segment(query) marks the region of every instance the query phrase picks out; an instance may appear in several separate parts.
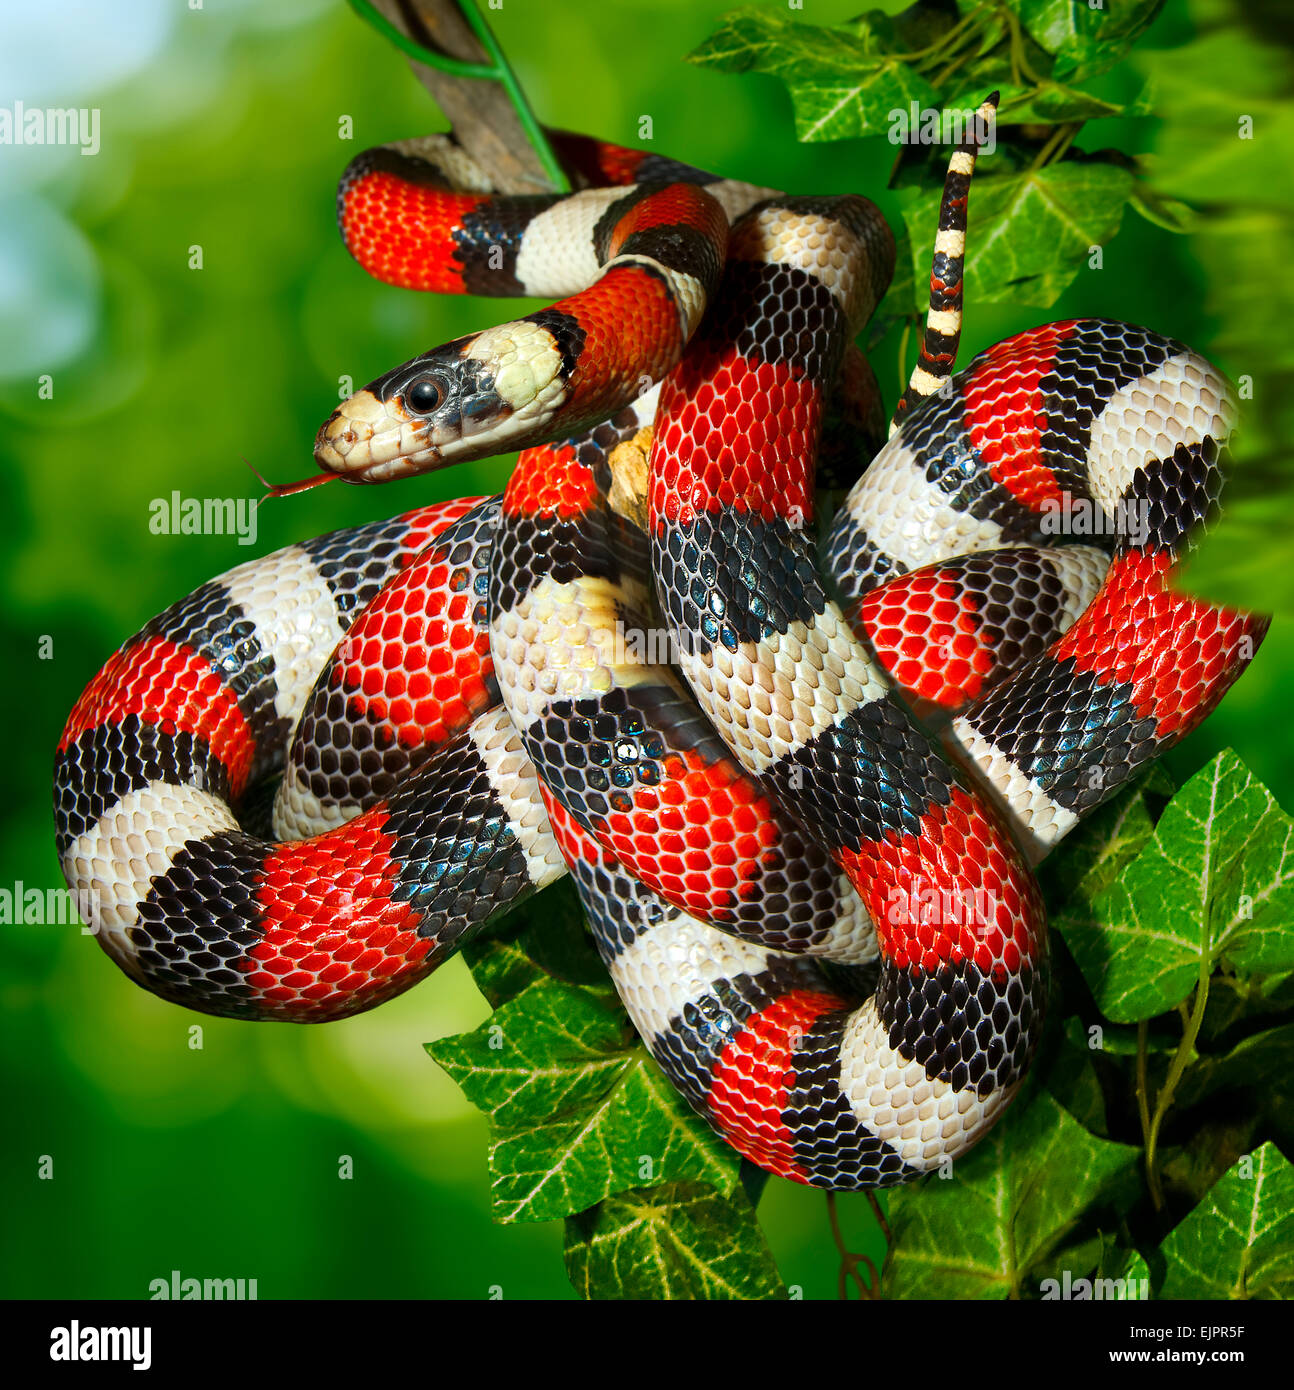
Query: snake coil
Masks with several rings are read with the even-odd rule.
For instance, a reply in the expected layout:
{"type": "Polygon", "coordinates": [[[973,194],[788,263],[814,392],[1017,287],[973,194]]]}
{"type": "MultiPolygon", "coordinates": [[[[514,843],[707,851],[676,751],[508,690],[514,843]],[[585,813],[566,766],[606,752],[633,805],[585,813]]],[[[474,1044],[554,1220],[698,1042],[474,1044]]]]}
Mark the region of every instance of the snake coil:
{"type": "Polygon", "coordinates": [[[346,246],[378,278],[417,289],[555,298],[553,306],[423,353],[348,398],[319,430],[315,456],[328,474],[373,483],[521,447],[521,458],[503,497],[437,504],[295,545],[227,572],[165,610],[109,659],[72,710],[58,748],[53,786],[58,852],[68,885],[91,898],[97,940],[133,980],[172,1002],[227,1017],[318,1022],[366,1010],[419,981],[478,927],[569,871],[629,1016],[670,1080],[738,1151],[771,1172],[833,1190],[886,1185],[929,1171],[974,1144],[1016,1092],[1037,1045],[1047,990],[1045,919],[1031,864],[1212,709],[1252,654],[1266,623],[1177,595],[1167,583],[1176,559],[1215,505],[1236,404],[1223,377],[1182,343],[1103,319],[1052,323],[995,344],[954,377],[972,143],[953,152],[941,210],[925,342],[887,444],[874,377],[853,344],[893,272],[894,242],[876,207],[862,197],[795,197],[711,177],[677,162],[568,135],[557,146],[581,191],[563,198],[498,197],[454,142],[436,136],[366,151],[342,176],[337,209],[346,246]],[[876,454],[815,546],[814,477],[856,470],[876,454]],[[1065,531],[1110,533],[1104,545],[1056,544],[1065,531]]]}

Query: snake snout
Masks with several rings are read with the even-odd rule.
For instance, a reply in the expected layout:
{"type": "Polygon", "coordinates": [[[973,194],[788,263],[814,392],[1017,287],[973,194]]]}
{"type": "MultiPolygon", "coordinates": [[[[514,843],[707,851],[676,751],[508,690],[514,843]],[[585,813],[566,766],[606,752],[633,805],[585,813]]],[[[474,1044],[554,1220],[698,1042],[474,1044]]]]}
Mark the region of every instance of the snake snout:
{"type": "Polygon", "coordinates": [[[316,434],[314,456],[320,467],[353,482],[381,481],[407,470],[416,458],[422,468],[434,461],[435,450],[423,440],[415,440],[409,423],[394,404],[382,400],[372,391],[364,388],[341,403],[316,434]]]}

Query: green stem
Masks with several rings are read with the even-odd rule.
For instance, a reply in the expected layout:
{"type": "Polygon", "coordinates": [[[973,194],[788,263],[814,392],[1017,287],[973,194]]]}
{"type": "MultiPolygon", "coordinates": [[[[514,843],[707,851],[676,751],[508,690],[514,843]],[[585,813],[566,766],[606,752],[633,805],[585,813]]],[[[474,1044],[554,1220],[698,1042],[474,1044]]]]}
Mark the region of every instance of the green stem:
{"type": "Polygon", "coordinates": [[[1053,164],[1072,145],[1074,137],[1079,133],[1079,127],[1071,121],[1066,125],[1058,125],[1047,139],[1047,143],[1035,154],[1033,164],[1028,165],[1030,174],[1035,174],[1046,164],[1053,164]]]}
{"type": "Polygon", "coordinates": [[[416,61],[451,76],[497,81],[505,89],[528,140],[554,189],[561,194],[571,192],[571,185],[496,38],[478,9],[476,0],[459,0],[461,12],[492,61],[485,64],[467,62],[428,48],[404,34],[367,0],[349,0],[352,9],[401,51],[416,61]]]}
{"type": "Polygon", "coordinates": [[[838,1299],[847,1300],[847,1280],[852,1277],[858,1287],[860,1297],[873,1299],[879,1296],[879,1277],[874,1265],[865,1255],[855,1254],[848,1250],[839,1222],[835,1192],[829,1190],[825,1195],[833,1239],[841,1259],[838,1275],[838,1299]],[[860,1260],[867,1264],[871,1275],[871,1284],[857,1269],[860,1260]]]}
{"type": "Polygon", "coordinates": [[[391,43],[414,60],[452,76],[471,78],[498,79],[498,73],[492,65],[470,63],[425,47],[405,34],[389,20],[368,0],[349,0],[352,9],[391,43]]]}
{"type": "Polygon", "coordinates": [[[962,67],[972,55],[972,51],[967,49],[954,57],[932,80],[932,85],[939,88],[962,67]]]}
{"type": "Polygon", "coordinates": [[[1196,990],[1189,1021],[1179,1044],[1163,1086],[1158,1095],[1147,1133],[1146,1158],[1147,1181],[1153,1203],[1157,1211],[1163,1208],[1162,1188],[1156,1166],[1157,1149],[1160,1130],[1178,1084],[1193,1055],[1207,1005],[1210,981],[1210,961],[1206,954],[1201,960],[1200,977],[1196,990]]]}
{"type": "Polygon", "coordinates": [[[1049,163],[1059,163],[1076,137],[1081,127],[1082,122],[1071,122],[1065,128],[1066,134],[1059,144],[1058,148],[1054,150],[1050,159],[1049,163]]]}
{"type": "Polygon", "coordinates": [[[1149,1144],[1150,1126],[1150,1115],[1147,1077],[1148,1021],[1142,1021],[1138,1023],[1137,1038],[1136,1069],[1136,1095],[1143,1142],[1143,1147],[1149,1144]]]}
{"type": "Polygon", "coordinates": [[[1006,6],[999,6],[999,15],[1006,21],[1010,34],[1010,58],[1012,66],[1013,79],[1017,85],[1025,85],[1019,80],[1021,73],[1034,86],[1041,86],[1042,79],[1031,69],[1025,56],[1023,34],[1016,15],[1006,6]]]}
{"type": "Polygon", "coordinates": [[[464,16],[497,67],[497,78],[508,94],[529,141],[555,190],[560,193],[568,193],[572,190],[568,178],[557,160],[545,133],[501,47],[478,7],[478,0],[459,0],[464,16]]]}
{"type": "Polygon", "coordinates": [[[898,352],[899,382],[900,399],[907,388],[910,372],[907,360],[909,344],[912,335],[914,315],[908,315],[905,319],[898,352]]]}
{"type": "Polygon", "coordinates": [[[966,32],[971,25],[977,29],[980,25],[980,16],[985,6],[981,6],[971,11],[941,37],[933,42],[925,48],[906,54],[891,55],[894,60],[912,64],[920,71],[927,70],[943,58],[947,49],[956,47],[968,36],[966,32]]]}
{"type": "Polygon", "coordinates": [[[874,1190],[869,1188],[864,1190],[864,1194],[872,1210],[874,1216],[882,1232],[887,1245],[891,1242],[891,1231],[874,1190]]]}

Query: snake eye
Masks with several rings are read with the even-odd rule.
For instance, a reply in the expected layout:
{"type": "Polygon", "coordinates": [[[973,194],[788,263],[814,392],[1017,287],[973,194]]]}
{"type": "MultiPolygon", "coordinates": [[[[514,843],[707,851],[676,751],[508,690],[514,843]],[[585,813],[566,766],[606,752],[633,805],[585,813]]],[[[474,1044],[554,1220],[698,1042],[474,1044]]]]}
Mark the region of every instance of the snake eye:
{"type": "Polygon", "coordinates": [[[443,384],[439,379],[432,377],[419,377],[404,391],[404,402],[409,409],[419,414],[430,414],[440,407],[445,398],[446,392],[443,384]]]}

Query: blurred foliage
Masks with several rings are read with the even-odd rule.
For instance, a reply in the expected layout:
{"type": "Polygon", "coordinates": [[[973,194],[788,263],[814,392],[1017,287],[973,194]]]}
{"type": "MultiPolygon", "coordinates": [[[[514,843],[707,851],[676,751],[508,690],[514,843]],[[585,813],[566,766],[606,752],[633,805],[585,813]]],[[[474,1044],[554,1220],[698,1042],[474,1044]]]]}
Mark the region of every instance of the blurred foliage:
{"type": "MultiPolygon", "coordinates": [[[[59,91],[53,104],[102,107],[100,155],[0,147],[0,229],[24,236],[34,301],[0,299],[0,409],[14,462],[0,477],[0,503],[16,525],[4,602],[11,756],[0,884],[59,885],[47,796],[52,752],[68,709],[112,647],[175,597],[231,565],[289,542],[444,496],[498,489],[511,459],[379,490],[324,489],[261,508],[257,541],[150,534],[149,501],[160,496],[255,496],[244,458],[275,479],[309,472],[311,438],[347,379],[362,383],[416,350],[531,308],[501,301],[425,299],[373,283],[349,261],[334,231],[332,187],[349,157],[366,145],[444,127],[401,58],[337,1],[185,8],[119,4],[123,28],[167,12],[164,40],[129,76],[59,91]]],[[[613,1167],[596,1176],[607,1199],[570,1223],[493,1225],[485,1122],[419,1049],[428,1036],[472,1033],[490,1014],[460,961],[375,1013],[321,1029],[260,1028],[185,1014],[134,988],[73,930],[7,925],[2,1024],[11,1115],[2,1157],[11,1201],[1,1241],[6,1295],[142,1297],[157,1276],[257,1277],[260,1297],[572,1297],[561,1262],[583,1294],[757,1294],[834,1295],[839,1258],[819,1195],[771,1178],[752,1219],[746,1183],[717,1200],[685,1161],[670,1173],[669,1209],[613,1167]],[[717,1228],[750,1255],[725,1267],[717,1228]],[[710,1251],[699,1287],[694,1251],[710,1251]]],[[[964,352],[972,352],[1047,316],[1099,314],[1139,321],[1189,342],[1253,388],[1228,518],[1192,565],[1191,581],[1212,596],[1287,610],[1289,346],[1272,328],[1288,322],[1288,67],[1276,46],[1280,8],[1218,0],[1110,6],[1106,16],[1063,0],[990,5],[930,4],[903,20],[899,2],[857,19],[843,0],[816,0],[812,20],[774,0],[735,20],[718,0],[618,0],[594,7],[509,4],[489,17],[544,121],[635,145],[642,115],[653,117],[653,147],[724,174],[798,191],[866,191],[910,238],[905,301],[871,345],[887,400],[906,375],[904,320],[916,306],[929,171],[894,164],[874,102],[845,101],[854,124],[824,125],[804,144],[806,88],[849,55],[861,93],[900,45],[951,43],[961,75],[917,70],[976,103],[999,63],[1005,102],[1024,121],[981,171],[998,180],[1073,180],[1105,244],[1102,269],[1035,258],[1024,270],[1040,293],[970,298],[964,352]],[[681,61],[740,26],[749,79],[681,61]],[[813,81],[785,82],[778,51],[812,28],[844,32],[807,55],[813,81]],[[1049,150],[1040,124],[1067,130],[1049,150]]],[[[1287,1091],[1230,1131],[1192,1142],[1189,1124],[1219,1085],[1284,1058],[1288,990],[1279,975],[1216,980],[1162,1150],[1168,1199],[1236,1206],[1223,1175],[1261,1135],[1289,1132],[1287,1091]]],[[[1229,744],[1280,803],[1291,805],[1290,644],[1278,623],[1246,677],[1169,762],[1183,779],[1229,744]]],[[[1093,1053],[1060,1037],[1035,1077],[1091,1135],[1116,1147],[1138,1142],[1125,1087],[1138,1050],[1093,1053]]],[[[1045,1203],[1030,1215],[1040,1271],[1054,1251],[1081,1247],[1106,1269],[1131,1268],[1137,1216],[1113,1163],[1097,1228],[1052,1240],[1045,1203]]],[[[526,945],[511,952],[491,1004],[569,973],[526,945]]],[[[886,1246],[861,1200],[842,1200],[843,1241],[881,1260],[886,1246]]],[[[1139,1041],[1152,1086],[1163,1085],[1179,1041],[1155,1018],[1139,1041]]],[[[592,1018],[590,1038],[643,1087],[642,1066],[592,1018]]],[[[1168,1276],[1188,1280],[1195,1247],[1184,1224],[1168,1276]]],[[[33,75],[61,40],[53,29],[21,57],[33,75]]],[[[1085,972],[1061,953],[1061,988],[1083,992],[1085,972]]],[[[1141,790],[1142,806],[1147,842],[1165,798],[1141,790]]],[[[560,911],[547,894],[517,937],[560,911]]],[[[462,1039],[433,1046],[449,1062],[462,1039]]]]}

